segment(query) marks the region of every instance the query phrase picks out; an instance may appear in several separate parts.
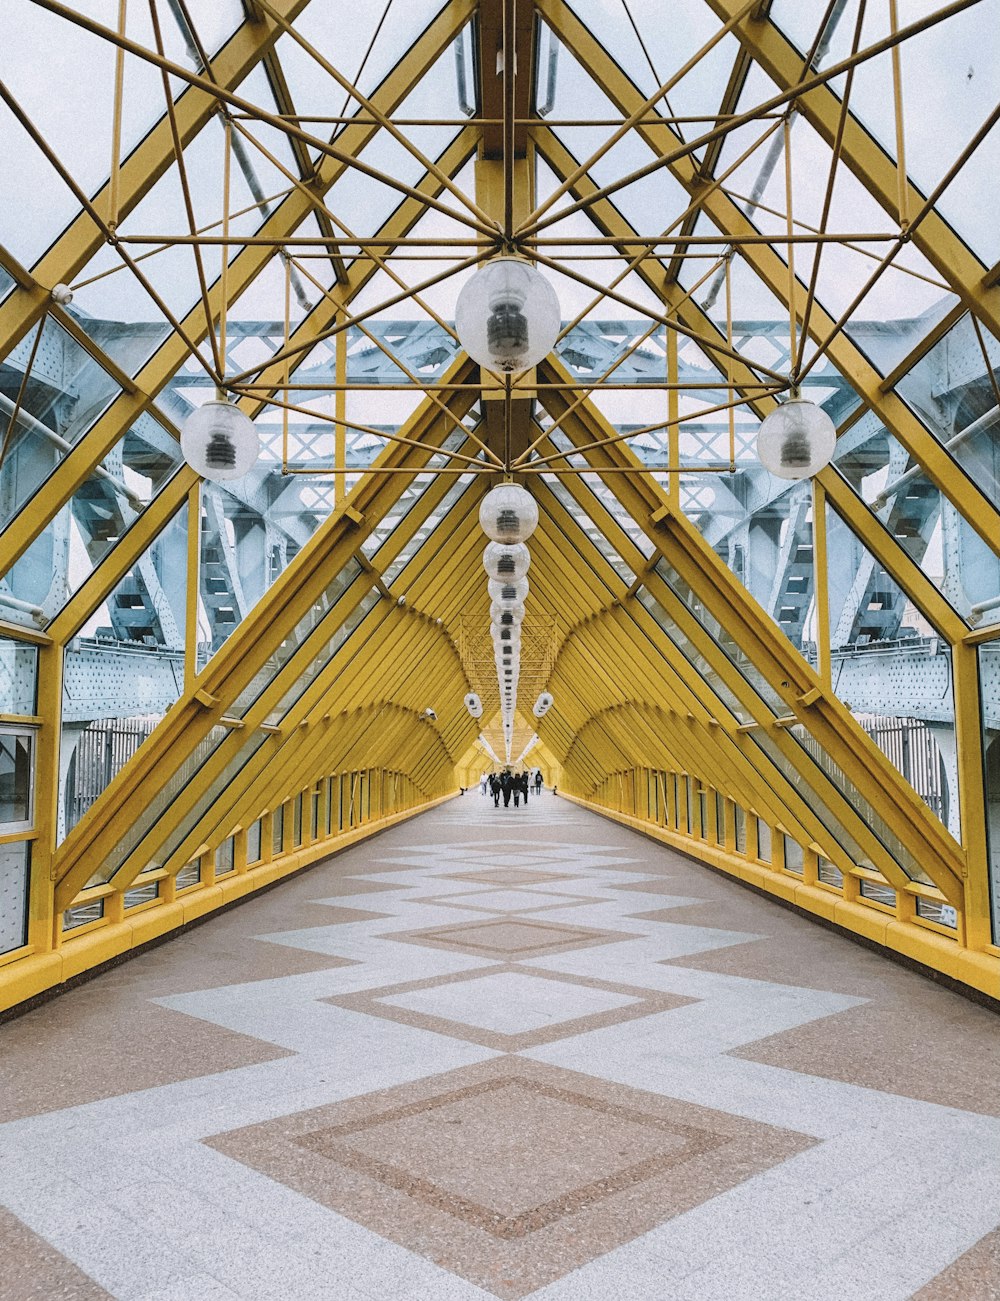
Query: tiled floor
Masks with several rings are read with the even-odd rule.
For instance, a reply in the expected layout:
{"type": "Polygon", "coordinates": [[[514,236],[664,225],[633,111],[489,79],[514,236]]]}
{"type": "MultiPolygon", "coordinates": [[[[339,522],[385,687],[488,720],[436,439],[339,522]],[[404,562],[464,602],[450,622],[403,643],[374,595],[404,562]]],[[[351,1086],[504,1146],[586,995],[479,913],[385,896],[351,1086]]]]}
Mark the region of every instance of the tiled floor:
{"type": "Polygon", "coordinates": [[[346,1301],[644,1301],[905,1301],[988,1301],[1000,1298],[1000,1019],[968,1002],[644,839],[546,794],[518,811],[471,794],[374,839],[0,1029],[0,1301],[266,1299],[346,1301]]]}

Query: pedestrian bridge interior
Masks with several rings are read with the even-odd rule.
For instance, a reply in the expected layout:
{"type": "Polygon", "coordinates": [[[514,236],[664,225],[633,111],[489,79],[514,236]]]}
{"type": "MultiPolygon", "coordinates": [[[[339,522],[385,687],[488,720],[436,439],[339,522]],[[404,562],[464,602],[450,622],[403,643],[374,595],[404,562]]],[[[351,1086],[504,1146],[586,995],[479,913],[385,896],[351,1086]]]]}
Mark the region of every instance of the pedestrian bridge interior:
{"type": "MultiPolygon", "coordinates": [[[[0,1239],[14,1298],[697,1298],[1000,1298],[1000,406],[1000,0],[291,0],[5,0],[0,23],[0,1037],[0,1239]],[[464,319],[498,267],[550,295],[553,330],[537,355],[505,358],[483,306],[484,361],[464,319]],[[829,431],[829,451],[805,469],[768,460],[765,431],[798,410],[829,431]],[[214,412],[260,447],[235,477],[194,432],[214,412]],[[505,770],[541,776],[519,800],[492,799],[480,781],[505,770]]],[[[505,347],[542,318],[514,295],[505,347]]]]}

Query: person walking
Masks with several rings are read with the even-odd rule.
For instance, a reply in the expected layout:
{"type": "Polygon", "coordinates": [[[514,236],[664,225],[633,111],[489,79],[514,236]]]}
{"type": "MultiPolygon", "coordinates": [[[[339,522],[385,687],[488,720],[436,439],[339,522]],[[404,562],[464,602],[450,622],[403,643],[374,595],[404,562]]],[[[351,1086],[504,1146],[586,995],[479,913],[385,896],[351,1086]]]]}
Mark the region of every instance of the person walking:
{"type": "Polygon", "coordinates": [[[534,780],[536,798],[540,795],[543,782],[541,770],[536,768],[534,780]]]}
{"type": "Polygon", "coordinates": [[[498,807],[501,793],[501,786],[499,778],[496,773],[491,773],[489,777],[489,783],[490,793],[493,795],[494,807],[498,807]]]}
{"type": "Polygon", "coordinates": [[[505,769],[500,778],[500,788],[503,798],[503,803],[505,808],[509,806],[512,792],[513,782],[512,776],[509,770],[505,769]]]}
{"type": "Polygon", "coordinates": [[[521,791],[524,799],[525,807],[528,803],[529,789],[529,775],[527,770],[520,775],[519,779],[521,787],[521,791]]]}
{"type": "Polygon", "coordinates": [[[514,806],[519,807],[520,801],[520,797],[522,793],[521,774],[514,774],[512,780],[512,790],[514,806]]]}

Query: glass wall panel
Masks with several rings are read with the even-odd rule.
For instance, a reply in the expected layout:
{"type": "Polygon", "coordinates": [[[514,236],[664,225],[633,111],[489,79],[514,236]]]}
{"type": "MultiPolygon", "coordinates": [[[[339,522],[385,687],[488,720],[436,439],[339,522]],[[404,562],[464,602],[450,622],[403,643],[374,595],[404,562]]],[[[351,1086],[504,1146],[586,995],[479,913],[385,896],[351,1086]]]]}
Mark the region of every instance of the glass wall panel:
{"type": "Polygon", "coordinates": [[[1000,946],[1000,643],[992,642],[980,646],[978,654],[979,663],[980,693],[982,704],[985,793],[988,838],[990,895],[992,910],[993,941],[1000,946]]]}
{"type": "Polygon", "coordinates": [[[58,836],[61,842],[143,743],[183,691],[185,660],[187,508],[183,506],[66,648],[63,675],[62,750],[58,836]]]}
{"type": "Polygon", "coordinates": [[[678,574],[665,558],[661,558],[654,567],[656,572],[695,615],[732,662],[777,717],[785,712],[784,702],[756,667],[731,633],[717,621],[704,605],[700,598],[678,574]]]}
{"type": "Polygon", "coordinates": [[[16,730],[4,728],[0,732],[0,825],[6,832],[31,825],[33,813],[33,761],[34,733],[30,730],[16,730]]]}
{"type": "Polygon", "coordinates": [[[0,955],[22,947],[27,941],[27,925],[29,880],[28,871],[30,847],[27,841],[4,844],[0,848],[0,955]]]}
{"type": "Polygon", "coordinates": [[[36,709],[37,650],[35,646],[5,638],[0,638],[0,713],[20,715],[35,715],[36,709]]]}
{"type": "Polygon", "coordinates": [[[246,840],[247,848],[246,857],[249,864],[259,862],[262,856],[262,832],[261,821],[258,817],[251,825],[247,831],[246,840]]]}
{"type": "Polygon", "coordinates": [[[266,665],[239,695],[232,708],[232,714],[237,717],[243,717],[261,693],[317,625],[334,606],[347,589],[362,572],[360,564],[352,559],[332,580],[323,593],[321,597],[308,613],[292,630],[266,665]]]}
{"type": "Polygon", "coordinates": [[[235,844],[234,839],[231,835],[216,848],[214,873],[216,877],[231,873],[235,868],[235,844]]]}
{"type": "MultiPolygon", "coordinates": [[[[1000,595],[1000,558],[925,473],[871,412],[839,438],[834,460],[839,471],[907,554],[962,616],[975,623],[972,606],[1000,595]]],[[[1000,600],[995,610],[981,613],[983,623],[1000,619],[1000,600]]]]}
{"type": "Polygon", "coordinates": [[[802,846],[791,837],[785,835],[783,839],[784,855],[784,865],[786,869],[800,875],[804,873],[804,856],[802,846]]]}
{"type": "MultiPolygon", "coordinates": [[[[219,775],[212,781],[200,787],[192,806],[180,822],[169,834],[158,852],[162,861],[169,857],[196,823],[209,812],[269,736],[266,732],[255,730],[238,745],[219,775]]],[[[115,850],[115,857],[120,864],[125,855],[168,809],[180,791],[196,779],[203,765],[229,732],[224,728],[214,728],[208,742],[198,747],[195,757],[167,782],[136,821],[135,825],[115,850]]],[[[339,625],[332,619],[334,630],[311,661],[297,676],[266,721],[277,724],[355,630],[377,599],[377,595],[369,595],[339,625]]],[[[307,619],[302,621],[285,646],[298,645],[312,626],[319,621],[321,607],[317,606],[307,619]]],[[[268,669],[270,681],[287,661],[286,655],[272,661],[268,669]]],[[[342,576],[327,588],[326,596],[335,591],[342,591],[342,576]]],[[[298,837],[301,844],[301,809],[298,837]]],[[[325,608],[327,614],[333,608],[335,601],[325,608]]]]}
{"type": "Polygon", "coordinates": [[[747,838],[746,811],[738,804],[733,804],[734,818],[735,848],[737,853],[745,855],[747,851],[747,838]]]}
{"type": "Polygon", "coordinates": [[[957,839],[961,834],[950,648],[917,610],[906,594],[832,508],[828,508],[827,522],[830,569],[829,587],[832,687],[870,737],[957,839]]]}
{"type": "MultiPolygon", "coordinates": [[[[0,365],[0,427],[6,428],[21,396],[18,418],[0,466],[0,518],[10,522],[33,497],[70,448],[90,428],[121,390],[108,373],[50,316],[44,323],[17,345],[0,365]],[[38,328],[43,331],[27,383],[21,388],[38,328]]],[[[34,567],[22,561],[22,568],[30,571],[30,592],[22,591],[16,599],[40,607],[53,585],[53,573],[66,568],[64,539],[59,535],[34,553],[34,567]]],[[[0,606],[4,607],[4,617],[10,617],[9,609],[18,610],[10,576],[0,586],[0,606]]],[[[23,588],[29,575],[21,572],[18,585],[23,588]]]]}
{"type": "MultiPolygon", "coordinates": [[[[801,724],[786,730],[799,744],[822,776],[831,781],[849,801],[907,873],[917,879],[927,879],[915,861],[889,829],[882,817],[837,765],[833,763],[801,724]]],[[[696,614],[702,623],[711,619],[709,627],[720,647],[769,705],[777,717],[785,712],[783,703],[735,642],[707,612],[701,602],[664,560],[656,565],[657,572],[668,581],[696,614]]],[[[647,589],[640,589],[639,598],[671,639],[740,721],[748,721],[751,715],[735,701],[733,694],[707,666],[662,607],[647,589]]],[[[822,779],[807,785],[809,806],[831,835],[859,866],[872,866],[869,858],[822,798],[822,779]]],[[[803,774],[784,754],[765,727],[748,732],[752,743],[764,753],[793,786],[798,787],[803,784],[803,774]]]]}
{"type": "Polygon", "coordinates": [[[918,416],[933,436],[946,446],[951,456],[989,500],[995,502],[1000,494],[1000,451],[995,429],[1000,419],[993,374],[1000,365],[1000,344],[984,327],[977,333],[970,316],[966,313],[896,385],[896,391],[918,416]]]}

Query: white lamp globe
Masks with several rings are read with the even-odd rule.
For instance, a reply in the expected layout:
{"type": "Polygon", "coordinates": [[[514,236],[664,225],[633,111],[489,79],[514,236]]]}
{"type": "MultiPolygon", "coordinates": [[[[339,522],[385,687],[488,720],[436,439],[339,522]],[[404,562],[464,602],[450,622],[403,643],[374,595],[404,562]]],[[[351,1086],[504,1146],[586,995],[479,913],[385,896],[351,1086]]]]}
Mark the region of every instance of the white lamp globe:
{"type": "Polygon", "coordinates": [[[513,602],[508,604],[499,602],[492,602],[490,608],[490,616],[491,622],[504,626],[509,626],[513,624],[519,624],[523,621],[525,612],[523,602],[513,602]]]}
{"type": "Polygon", "coordinates": [[[526,542],[538,525],[538,506],[527,489],[512,483],[504,483],[490,490],[482,500],[479,512],[480,525],[487,537],[496,542],[512,544],[526,542]]]}
{"type": "Polygon", "coordinates": [[[491,541],[483,552],[483,565],[489,577],[497,581],[508,580],[516,581],[525,577],[530,564],[530,555],[527,547],[522,544],[514,544],[510,545],[491,541]]]}
{"type": "Polygon", "coordinates": [[[259,438],[254,424],[241,409],[224,400],[214,400],[205,403],[189,415],[181,428],[180,441],[185,460],[202,477],[219,483],[244,477],[257,461],[259,454],[259,438]]]}
{"type": "Polygon", "coordinates": [[[799,397],[793,397],[773,409],[761,423],[757,441],[757,453],[761,464],[772,474],[785,480],[801,480],[815,475],[829,463],[836,445],[836,429],[828,414],[813,402],[799,397]]]}
{"type": "Polygon", "coordinates": [[[539,696],[535,703],[533,710],[534,715],[539,718],[543,717],[548,711],[554,703],[554,699],[551,693],[543,691],[539,696]]]}
{"type": "Polygon", "coordinates": [[[463,285],[457,300],[455,325],[460,342],[471,358],[482,366],[501,373],[514,373],[532,368],[551,351],[559,331],[561,320],[558,298],[550,282],[529,263],[519,258],[503,256],[486,263],[463,285]]]}
{"type": "Polygon", "coordinates": [[[529,585],[527,578],[514,581],[490,579],[488,583],[488,593],[492,601],[501,602],[524,601],[528,595],[529,585]]]}

